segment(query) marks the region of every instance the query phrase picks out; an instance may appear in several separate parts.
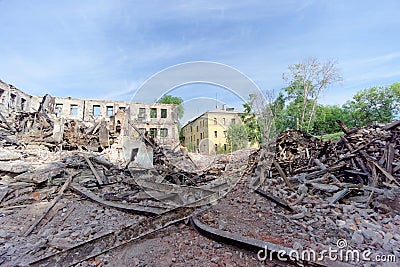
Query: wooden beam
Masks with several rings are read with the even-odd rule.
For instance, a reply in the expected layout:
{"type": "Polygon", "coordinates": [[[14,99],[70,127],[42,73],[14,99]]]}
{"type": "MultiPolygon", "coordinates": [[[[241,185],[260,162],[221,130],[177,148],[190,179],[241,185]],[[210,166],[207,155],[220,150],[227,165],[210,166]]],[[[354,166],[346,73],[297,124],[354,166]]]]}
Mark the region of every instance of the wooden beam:
{"type": "Polygon", "coordinates": [[[96,178],[100,186],[101,184],[102,186],[103,182],[97,171],[95,169],[92,163],[87,156],[83,155],[83,156],[88,164],[92,172],[96,178]]]}
{"type": "Polygon", "coordinates": [[[293,190],[293,186],[292,185],[289,181],[286,175],[282,169],[277,161],[274,161],[274,165],[275,167],[278,171],[280,175],[284,180],[287,186],[292,190],[293,190]]]}
{"type": "Polygon", "coordinates": [[[29,229],[25,232],[24,237],[27,237],[36,227],[43,219],[54,206],[61,198],[64,192],[67,188],[75,176],[80,173],[74,173],[76,174],[71,174],[67,179],[61,188],[57,196],[51,201],[49,206],[42,214],[32,225],[29,229]]]}

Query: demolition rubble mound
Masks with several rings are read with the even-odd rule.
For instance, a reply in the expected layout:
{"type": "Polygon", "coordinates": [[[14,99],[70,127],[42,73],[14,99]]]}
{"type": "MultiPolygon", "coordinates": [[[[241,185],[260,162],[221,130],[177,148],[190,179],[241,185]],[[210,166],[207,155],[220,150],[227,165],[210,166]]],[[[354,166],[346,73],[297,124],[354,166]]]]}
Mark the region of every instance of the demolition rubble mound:
{"type": "MultiPolygon", "coordinates": [[[[246,212],[253,209],[253,213],[264,219],[255,218],[250,235],[291,249],[304,250],[311,248],[315,251],[331,248],[338,248],[339,241],[345,241],[345,246],[338,249],[355,249],[361,252],[367,250],[371,251],[370,259],[384,255],[399,260],[400,254],[400,120],[384,125],[374,124],[370,126],[350,130],[339,121],[344,133],[338,141],[324,142],[303,132],[294,130],[284,132],[276,139],[276,153],[271,157],[265,157],[266,149],[261,149],[250,156],[247,169],[257,180],[265,181],[254,191],[274,204],[276,207],[268,208],[259,205],[252,195],[246,197],[251,206],[246,209],[241,204],[241,210],[246,212]],[[264,163],[269,158],[269,164],[264,163]]],[[[241,227],[237,222],[235,226],[226,226],[230,231],[234,232],[241,227]]],[[[360,260],[364,266],[376,264],[365,260],[360,260]]],[[[218,220],[225,220],[221,216],[218,220]]],[[[334,264],[328,261],[327,265],[334,264]]]]}
{"type": "Polygon", "coordinates": [[[0,233],[0,265],[5,265],[66,266],[83,262],[90,263],[98,255],[104,255],[112,248],[117,248],[126,243],[137,239],[189,218],[198,209],[188,204],[195,202],[201,207],[219,198],[221,194],[228,191],[227,180],[224,176],[228,162],[245,162],[245,158],[235,159],[235,153],[229,161],[224,154],[213,158],[213,164],[207,168],[198,168],[190,155],[184,155],[178,147],[174,149],[159,146],[155,140],[137,130],[141,143],[153,153],[153,168],[145,168],[135,163],[136,155],[132,152],[131,161],[121,164],[110,162],[106,157],[114,149],[112,145],[119,142],[119,133],[110,131],[102,121],[90,124],[73,120],[62,121],[56,119],[44,112],[21,113],[14,114],[0,122],[0,222],[2,226],[0,233]]]}
{"type": "MultiPolygon", "coordinates": [[[[111,145],[118,142],[118,133],[110,131],[101,122],[89,125],[74,121],[57,122],[44,113],[18,114],[0,123],[0,224],[0,265],[66,266],[76,264],[98,266],[117,259],[124,244],[123,255],[130,255],[135,250],[135,264],[166,266],[170,264],[185,265],[260,265],[281,264],[276,262],[259,262],[256,252],[265,248],[303,251],[309,249],[319,251],[336,246],[339,239],[347,241],[347,249],[372,250],[371,258],[377,255],[392,255],[400,259],[400,209],[399,205],[400,171],[400,120],[384,125],[376,125],[350,130],[340,122],[344,135],[336,142],[326,142],[300,131],[285,131],[268,148],[242,150],[226,155],[207,156],[182,152],[178,149],[168,149],[160,146],[150,137],[139,133],[142,143],[153,152],[153,168],[143,168],[132,163],[114,164],[105,157],[112,149],[111,145]],[[145,252],[138,254],[140,247],[153,244],[174,249],[174,253],[158,250],[157,258],[145,252]],[[198,233],[221,243],[208,243],[198,233]],[[56,127],[63,127],[63,137],[57,134],[56,127]],[[189,241],[187,236],[179,235],[179,231],[194,238],[189,241]],[[256,253],[243,255],[245,249],[256,253]],[[236,250],[224,243],[243,248],[236,250]],[[186,249],[199,254],[182,253],[186,249]],[[190,225],[178,224],[190,221],[190,225]],[[161,260],[173,255],[171,259],[161,260]]],[[[302,263],[330,266],[336,265],[329,261],[316,262],[311,259],[299,259],[302,263]]],[[[365,266],[373,263],[362,261],[365,266]]]]}

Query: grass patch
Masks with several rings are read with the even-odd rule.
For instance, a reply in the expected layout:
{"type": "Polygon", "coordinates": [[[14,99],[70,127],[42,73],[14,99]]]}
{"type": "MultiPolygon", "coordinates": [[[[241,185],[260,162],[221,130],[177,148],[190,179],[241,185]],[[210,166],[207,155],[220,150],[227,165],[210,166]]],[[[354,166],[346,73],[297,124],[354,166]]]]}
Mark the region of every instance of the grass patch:
{"type": "Polygon", "coordinates": [[[337,141],[341,138],[339,137],[345,133],[341,132],[335,132],[337,133],[328,134],[320,136],[320,140],[321,139],[324,141],[337,141]]]}

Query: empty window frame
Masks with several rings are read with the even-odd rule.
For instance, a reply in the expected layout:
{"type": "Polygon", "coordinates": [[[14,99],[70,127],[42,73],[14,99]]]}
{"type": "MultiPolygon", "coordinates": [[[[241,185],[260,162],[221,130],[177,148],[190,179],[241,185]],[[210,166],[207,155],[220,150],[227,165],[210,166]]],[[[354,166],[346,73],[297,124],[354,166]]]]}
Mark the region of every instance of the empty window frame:
{"type": "Polygon", "coordinates": [[[114,116],[114,107],[112,106],[107,106],[106,108],[107,112],[107,116],[109,117],[114,116]]]}
{"type": "Polygon", "coordinates": [[[56,103],[55,108],[55,114],[62,114],[62,112],[63,104],[61,103],[56,103]]]}
{"type": "Polygon", "coordinates": [[[214,131],[214,135],[217,139],[218,135],[217,131],[214,131]]]}
{"type": "Polygon", "coordinates": [[[139,112],[138,117],[141,118],[145,118],[146,116],[146,109],[144,108],[139,108],[139,112]]]}
{"type": "Polygon", "coordinates": [[[116,131],[117,133],[121,133],[121,124],[120,120],[117,120],[117,122],[115,126],[116,131]]]}
{"type": "Polygon", "coordinates": [[[151,108],[150,113],[150,117],[153,118],[157,118],[157,108],[151,108]]]}
{"type": "Polygon", "coordinates": [[[11,107],[15,107],[16,99],[16,95],[15,94],[11,94],[11,96],[10,94],[11,99],[10,103],[11,101],[10,105],[11,107]]]}
{"type": "Polygon", "coordinates": [[[119,107],[119,110],[124,111],[126,110],[126,107],[119,107]]]}
{"type": "Polygon", "coordinates": [[[150,136],[154,137],[153,138],[157,137],[157,129],[155,128],[150,128],[150,136]]]}
{"type": "Polygon", "coordinates": [[[227,124],[226,123],[226,119],[225,118],[221,119],[223,120],[223,125],[227,124]]]}
{"type": "Polygon", "coordinates": [[[168,129],[166,128],[161,128],[160,131],[160,137],[164,137],[164,138],[168,136],[168,129]]]}
{"type": "Polygon", "coordinates": [[[161,118],[167,118],[167,109],[161,109],[161,118]]]}
{"type": "Polygon", "coordinates": [[[22,98],[21,98],[21,104],[20,102],[21,108],[21,110],[25,110],[24,109],[26,103],[26,99],[22,98]]]}
{"type": "Polygon", "coordinates": [[[235,124],[236,122],[235,118],[232,118],[231,120],[231,124],[235,124]]]}
{"type": "Polygon", "coordinates": [[[214,118],[214,125],[217,125],[217,118],[214,118]]]}
{"type": "Polygon", "coordinates": [[[4,101],[3,97],[5,92],[5,90],[0,89],[0,103],[3,103],[4,101]]]}
{"type": "Polygon", "coordinates": [[[93,105],[93,116],[97,117],[101,115],[100,109],[100,105],[93,105]]]}
{"type": "Polygon", "coordinates": [[[78,114],[78,105],[74,104],[71,104],[70,109],[70,115],[75,116],[79,115],[78,114]]]}

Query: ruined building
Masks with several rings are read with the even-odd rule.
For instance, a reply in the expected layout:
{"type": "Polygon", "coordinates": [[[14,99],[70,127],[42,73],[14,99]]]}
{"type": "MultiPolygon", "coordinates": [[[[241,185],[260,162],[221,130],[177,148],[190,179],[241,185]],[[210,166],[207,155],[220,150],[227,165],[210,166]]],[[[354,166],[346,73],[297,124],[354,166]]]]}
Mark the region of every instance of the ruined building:
{"type": "MultiPolygon", "coordinates": [[[[160,144],[164,144],[173,145],[179,143],[178,126],[178,118],[175,109],[175,105],[170,104],[148,103],[135,103],[120,101],[98,100],[92,100],[66,97],[52,97],[48,95],[44,97],[32,96],[22,91],[15,87],[0,80],[0,112],[3,116],[2,121],[12,113],[25,112],[32,112],[43,111],[53,118],[64,121],[72,120],[79,121],[86,124],[103,122],[109,130],[118,134],[124,129],[124,123],[128,121],[134,124],[140,131],[149,133],[160,144]]],[[[128,131],[132,135],[138,135],[137,131],[128,131]]]]}

